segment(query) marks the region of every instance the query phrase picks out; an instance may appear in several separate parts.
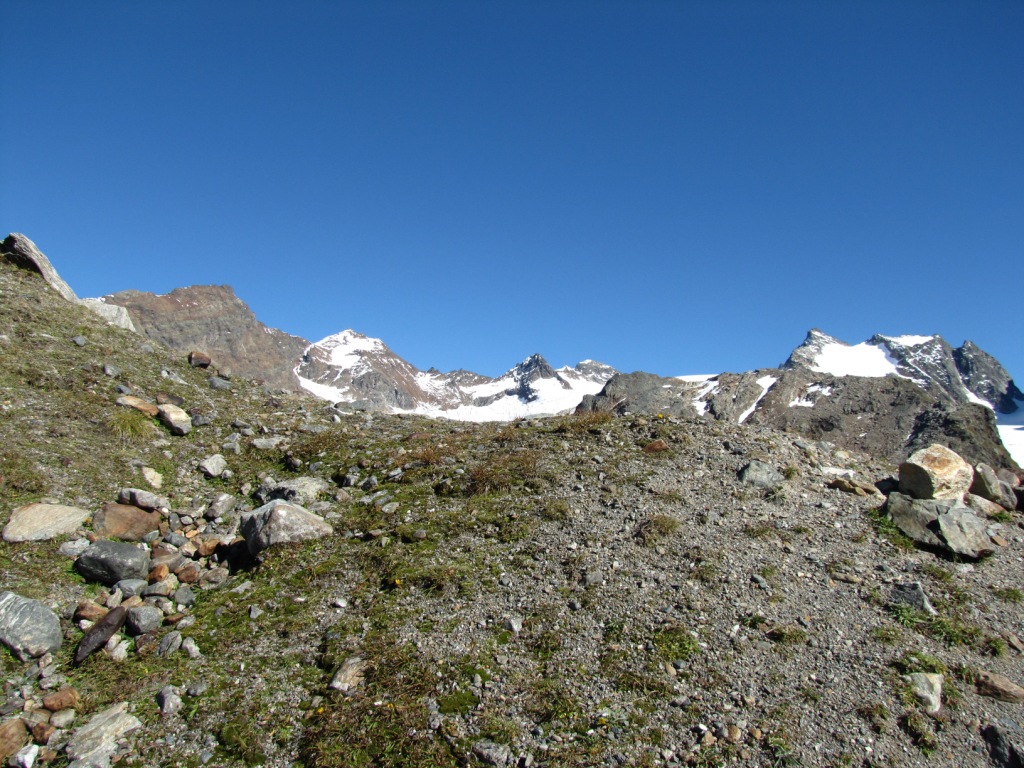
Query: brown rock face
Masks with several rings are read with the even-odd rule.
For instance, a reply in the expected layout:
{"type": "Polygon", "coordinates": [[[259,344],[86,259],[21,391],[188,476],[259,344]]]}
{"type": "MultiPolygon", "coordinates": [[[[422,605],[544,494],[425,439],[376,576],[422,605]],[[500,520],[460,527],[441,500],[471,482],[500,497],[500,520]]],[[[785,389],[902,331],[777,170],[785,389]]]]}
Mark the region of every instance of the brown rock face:
{"type": "Polygon", "coordinates": [[[161,515],[157,512],[151,512],[129,505],[110,503],[105,503],[99,512],[94,516],[93,525],[94,531],[103,538],[113,538],[131,541],[141,541],[148,533],[158,530],[161,519],[161,515]]]}
{"type": "Polygon", "coordinates": [[[193,286],[178,289],[164,295],[129,290],[104,297],[105,302],[126,307],[136,328],[141,334],[183,354],[200,353],[211,358],[219,368],[230,368],[234,374],[262,381],[273,388],[299,389],[292,370],[310,342],[262,325],[245,303],[237,298],[230,286],[193,286]]]}

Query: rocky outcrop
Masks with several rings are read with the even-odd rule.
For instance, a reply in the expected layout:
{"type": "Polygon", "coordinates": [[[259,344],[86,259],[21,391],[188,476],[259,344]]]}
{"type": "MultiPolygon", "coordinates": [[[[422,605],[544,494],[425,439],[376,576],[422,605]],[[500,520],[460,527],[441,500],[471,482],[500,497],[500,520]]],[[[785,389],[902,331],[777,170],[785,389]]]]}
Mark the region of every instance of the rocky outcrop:
{"type": "Polygon", "coordinates": [[[102,300],[105,304],[124,307],[139,333],[184,355],[198,351],[209,356],[217,368],[260,381],[271,387],[297,390],[298,384],[292,369],[310,342],[269,327],[258,321],[250,308],[236,296],[231,286],[193,286],[178,289],[162,295],[130,290],[105,296],[102,300]]]}
{"type": "Polygon", "coordinates": [[[1016,472],[1020,469],[1010,455],[1000,439],[994,413],[990,408],[972,403],[957,405],[936,403],[916,416],[907,444],[908,453],[936,442],[942,443],[960,455],[972,464],[983,462],[997,469],[1006,469],[1016,472]]]}

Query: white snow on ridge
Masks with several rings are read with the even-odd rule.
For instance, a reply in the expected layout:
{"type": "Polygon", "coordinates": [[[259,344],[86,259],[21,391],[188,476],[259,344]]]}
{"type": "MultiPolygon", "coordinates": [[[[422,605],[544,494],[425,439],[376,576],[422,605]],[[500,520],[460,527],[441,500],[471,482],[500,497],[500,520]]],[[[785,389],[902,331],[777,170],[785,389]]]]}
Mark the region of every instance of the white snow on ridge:
{"type": "Polygon", "coordinates": [[[912,335],[903,335],[893,337],[882,335],[880,336],[888,342],[905,347],[922,345],[934,339],[936,336],[912,335]]]}
{"type": "Polygon", "coordinates": [[[351,368],[362,362],[362,353],[373,352],[383,352],[386,348],[381,340],[364,336],[352,330],[346,330],[327,337],[312,345],[328,352],[330,356],[329,361],[332,365],[342,368],[351,368]]]}
{"type": "Polygon", "coordinates": [[[812,395],[820,394],[822,396],[827,397],[831,395],[833,390],[829,386],[817,384],[809,386],[803,397],[798,397],[789,403],[789,407],[815,407],[816,401],[811,399],[812,395]]]}
{"type": "Polygon", "coordinates": [[[837,343],[825,344],[813,360],[812,370],[836,376],[882,377],[888,375],[899,375],[893,358],[881,347],[865,342],[853,346],[837,343]]]}
{"type": "Polygon", "coordinates": [[[762,392],[751,406],[739,416],[737,423],[741,424],[753,413],[757,406],[771,388],[778,380],[775,376],[763,376],[757,380],[757,384],[762,388],[762,392]]]}

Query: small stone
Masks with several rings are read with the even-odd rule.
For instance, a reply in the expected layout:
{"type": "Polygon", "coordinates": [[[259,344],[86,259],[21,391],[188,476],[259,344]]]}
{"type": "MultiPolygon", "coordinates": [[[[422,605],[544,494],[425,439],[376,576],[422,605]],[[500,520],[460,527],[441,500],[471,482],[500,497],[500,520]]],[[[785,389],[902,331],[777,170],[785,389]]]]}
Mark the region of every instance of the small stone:
{"type": "Polygon", "coordinates": [[[183,704],[182,700],[175,687],[169,685],[162,688],[157,696],[157,702],[162,715],[168,715],[178,713],[181,709],[183,704]]]}
{"type": "Polygon", "coordinates": [[[190,659],[195,659],[200,658],[202,654],[197,643],[194,638],[189,637],[182,640],[181,650],[187,654],[190,659]]]}
{"type": "Polygon", "coordinates": [[[59,690],[49,694],[43,698],[42,702],[44,707],[52,712],[56,712],[67,709],[76,707],[80,701],[80,695],[76,689],[71,687],[64,687],[59,690]]]}
{"type": "Polygon", "coordinates": [[[129,608],[126,618],[126,627],[129,635],[136,636],[156,631],[162,626],[164,618],[163,612],[155,607],[147,605],[129,608]]]}
{"type": "Polygon", "coordinates": [[[162,638],[157,649],[157,653],[160,657],[171,655],[181,648],[183,641],[181,633],[177,631],[172,631],[162,638]]]}
{"type": "Polygon", "coordinates": [[[208,478],[215,478],[220,476],[227,467],[227,462],[224,456],[218,453],[205,458],[199,465],[200,471],[208,478]]]}
{"type": "Polygon", "coordinates": [[[893,603],[908,605],[913,608],[931,615],[937,615],[937,612],[930,602],[920,582],[895,583],[893,586],[890,598],[893,603]]]}
{"type": "Polygon", "coordinates": [[[329,688],[347,693],[353,690],[363,682],[365,671],[369,664],[359,656],[354,656],[345,660],[330,682],[329,688]]]}
{"type": "Polygon", "coordinates": [[[926,712],[931,715],[937,715],[941,708],[941,696],[944,678],[942,674],[930,673],[912,673],[905,676],[911,687],[912,692],[924,707],[926,712]]]}
{"type": "Polygon", "coordinates": [[[163,477],[161,473],[154,469],[149,467],[142,467],[141,471],[144,479],[149,485],[155,489],[161,489],[163,482],[163,477]]]}
{"type": "Polygon", "coordinates": [[[59,729],[65,729],[74,723],[77,713],[75,709],[68,708],[55,712],[51,717],[50,724],[59,729]]]}
{"type": "Polygon", "coordinates": [[[523,619],[519,616],[511,616],[506,620],[504,625],[506,629],[517,635],[523,631],[523,619]]]}

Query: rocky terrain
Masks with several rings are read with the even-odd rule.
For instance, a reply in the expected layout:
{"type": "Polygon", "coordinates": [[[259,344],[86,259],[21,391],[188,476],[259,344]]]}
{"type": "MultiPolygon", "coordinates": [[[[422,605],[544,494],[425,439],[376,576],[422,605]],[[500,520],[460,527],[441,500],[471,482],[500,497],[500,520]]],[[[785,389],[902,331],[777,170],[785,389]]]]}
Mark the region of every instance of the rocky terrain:
{"type": "Polygon", "coordinates": [[[31,270],[0,259],[0,530],[0,759],[13,765],[134,766],[1015,766],[1024,756],[1021,562],[1024,550],[1019,474],[952,454],[941,418],[930,425],[929,443],[907,461],[781,430],[750,416],[739,423],[692,411],[614,414],[614,409],[491,425],[363,412],[248,381],[210,355],[173,352],[66,299],[31,270]]]}

